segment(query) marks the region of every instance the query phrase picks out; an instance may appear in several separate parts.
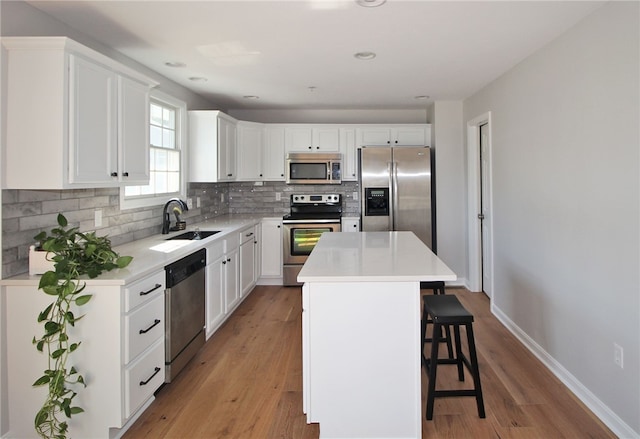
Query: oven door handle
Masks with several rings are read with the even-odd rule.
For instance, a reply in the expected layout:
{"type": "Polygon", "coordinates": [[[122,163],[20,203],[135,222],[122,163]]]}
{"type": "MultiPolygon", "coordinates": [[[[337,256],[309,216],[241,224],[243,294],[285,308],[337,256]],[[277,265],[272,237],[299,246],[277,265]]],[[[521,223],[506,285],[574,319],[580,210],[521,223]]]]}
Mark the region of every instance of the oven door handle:
{"type": "Polygon", "coordinates": [[[341,222],[340,220],[332,219],[307,219],[295,220],[291,220],[287,219],[289,220],[283,220],[283,224],[340,224],[341,222]]]}

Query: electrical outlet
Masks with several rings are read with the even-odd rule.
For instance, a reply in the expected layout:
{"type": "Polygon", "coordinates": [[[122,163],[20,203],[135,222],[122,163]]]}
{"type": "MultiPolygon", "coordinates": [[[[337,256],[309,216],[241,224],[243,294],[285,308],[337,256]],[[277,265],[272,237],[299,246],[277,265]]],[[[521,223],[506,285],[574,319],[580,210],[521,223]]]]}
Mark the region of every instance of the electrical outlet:
{"type": "Polygon", "coordinates": [[[94,215],[94,225],[97,229],[97,227],[102,227],[102,221],[103,223],[102,214],[102,210],[100,209],[96,209],[94,215]]]}
{"type": "Polygon", "coordinates": [[[354,201],[358,201],[358,193],[359,192],[355,191],[352,193],[352,197],[354,201]]]}
{"type": "Polygon", "coordinates": [[[614,363],[620,367],[621,368],[623,368],[623,349],[622,347],[615,343],[614,344],[614,363]]]}
{"type": "Polygon", "coordinates": [[[201,207],[201,197],[196,197],[196,207],[199,208],[201,207]]]}
{"type": "Polygon", "coordinates": [[[281,201],[281,194],[282,196],[281,192],[277,192],[276,191],[275,196],[276,201],[281,201]]]}
{"type": "Polygon", "coordinates": [[[188,209],[192,209],[193,207],[193,203],[192,198],[187,198],[187,205],[188,209]]]}
{"type": "Polygon", "coordinates": [[[221,202],[224,202],[225,200],[225,198],[224,193],[222,193],[220,194],[221,198],[221,202]]]}

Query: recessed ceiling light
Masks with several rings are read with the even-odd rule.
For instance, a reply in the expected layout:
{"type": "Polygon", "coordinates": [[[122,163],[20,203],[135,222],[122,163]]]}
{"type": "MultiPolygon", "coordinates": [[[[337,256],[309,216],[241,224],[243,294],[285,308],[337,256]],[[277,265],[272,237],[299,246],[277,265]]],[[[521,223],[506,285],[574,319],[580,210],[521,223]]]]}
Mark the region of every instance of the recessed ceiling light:
{"type": "Polygon", "coordinates": [[[188,78],[190,81],[197,82],[207,82],[208,80],[207,78],[201,77],[190,77],[188,78]]]}
{"type": "Polygon", "coordinates": [[[259,98],[259,96],[253,95],[244,95],[243,98],[249,100],[258,100],[259,98]]]}
{"type": "Polygon", "coordinates": [[[354,54],[354,57],[360,60],[370,60],[375,58],[377,56],[376,55],[374,52],[366,51],[363,52],[358,52],[354,54]]]}
{"type": "Polygon", "coordinates": [[[177,68],[181,68],[186,67],[186,64],[181,62],[177,62],[165,62],[165,65],[169,67],[177,68]]]}
{"type": "Polygon", "coordinates": [[[309,86],[308,88],[309,92],[313,92],[318,88],[315,86],[309,86]]]}
{"type": "Polygon", "coordinates": [[[419,100],[426,100],[430,98],[430,96],[424,95],[417,95],[419,96],[415,96],[414,99],[419,100]]]}
{"type": "Polygon", "coordinates": [[[382,5],[387,1],[385,0],[355,0],[355,1],[359,6],[368,7],[378,7],[382,5]]]}

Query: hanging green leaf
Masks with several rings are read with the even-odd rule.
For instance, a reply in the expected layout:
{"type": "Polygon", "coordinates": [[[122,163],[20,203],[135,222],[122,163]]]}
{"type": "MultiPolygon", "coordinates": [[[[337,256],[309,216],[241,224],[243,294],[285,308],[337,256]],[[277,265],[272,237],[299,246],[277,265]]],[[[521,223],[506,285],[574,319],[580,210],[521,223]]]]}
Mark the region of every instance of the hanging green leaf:
{"type": "Polygon", "coordinates": [[[48,354],[50,367],[34,382],[34,386],[48,385],[48,395],[42,407],[35,415],[34,424],[37,434],[43,438],[67,439],[68,425],[60,416],[71,417],[84,411],[81,407],[71,406],[76,394],[68,387],[76,383],[87,387],[83,377],[74,366],[67,370],[66,366],[69,355],[80,347],[81,343],[69,341],[68,326],[73,326],[86,315],[76,316],[71,306],[81,307],[91,300],[92,294],[81,294],[87,285],[78,281],[81,276],[96,277],[106,271],[127,266],[133,258],[127,256],[121,257],[112,250],[110,240],[106,237],[99,237],[93,232],[83,233],[76,227],[68,227],[68,220],[60,213],[57,218],[58,227],[53,228],[49,234],[42,232],[34,237],[45,251],[50,253],[46,256],[54,262],[54,269],[43,274],[40,279],[39,288],[46,294],[54,297],[54,301],[38,314],[37,321],[44,324],[44,335],[40,338],[33,337],[32,342],[38,351],[48,354]]]}

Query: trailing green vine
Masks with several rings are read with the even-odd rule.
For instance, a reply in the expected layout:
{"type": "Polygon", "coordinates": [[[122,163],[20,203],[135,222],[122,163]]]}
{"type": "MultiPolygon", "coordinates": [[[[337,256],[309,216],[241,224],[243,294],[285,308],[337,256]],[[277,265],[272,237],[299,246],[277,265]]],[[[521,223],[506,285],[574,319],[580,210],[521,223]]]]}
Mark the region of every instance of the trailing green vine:
{"type": "Polygon", "coordinates": [[[74,390],[86,385],[83,377],[73,366],[69,367],[68,363],[70,354],[77,350],[81,343],[70,340],[68,333],[69,326],[73,327],[84,316],[76,316],[71,309],[75,306],[79,307],[90,301],[92,295],[83,293],[87,284],[78,280],[83,274],[93,279],[105,271],[126,267],[133,258],[129,256],[121,257],[112,250],[110,240],[106,237],[98,237],[94,232],[82,233],[76,228],[66,229],[68,222],[63,215],[59,213],[57,220],[59,227],[52,229],[50,235],[43,231],[34,238],[40,242],[42,250],[53,254],[54,270],[42,274],[38,289],[56,298],[38,316],[38,322],[44,324],[44,335],[37,339],[33,337],[33,343],[38,351],[46,353],[48,357],[48,366],[41,377],[34,382],[33,386],[48,386],[48,393],[45,402],[36,415],[34,422],[36,432],[43,438],[66,439],[68,432],[67,419],[84,411],[81,407],[73,406],[73,400],[78,393],[74,390]]]}

